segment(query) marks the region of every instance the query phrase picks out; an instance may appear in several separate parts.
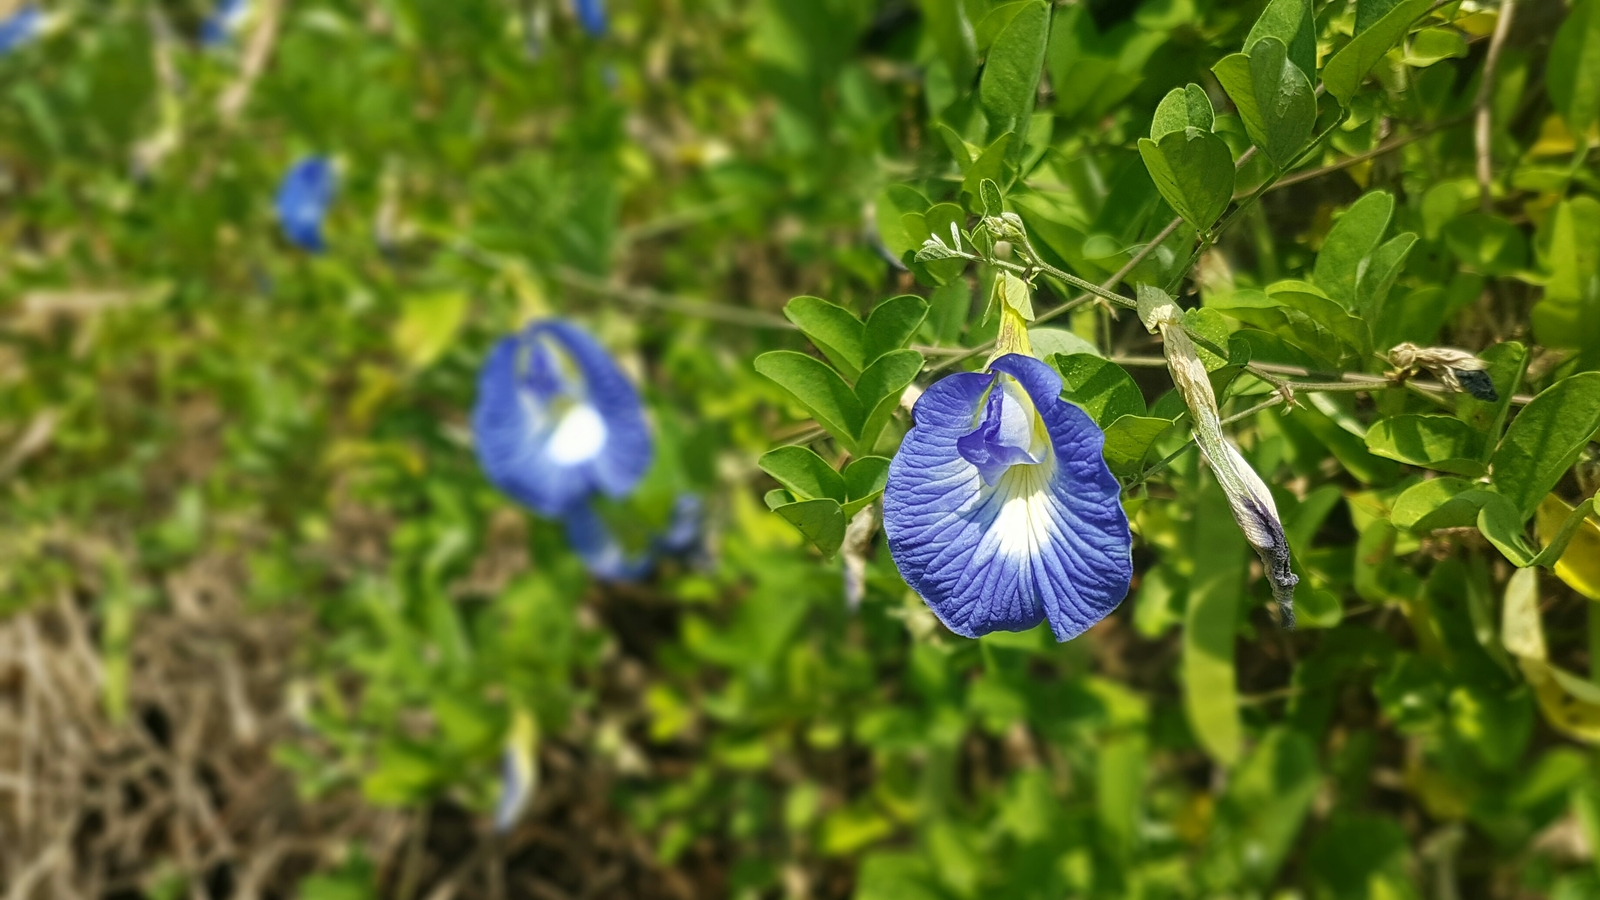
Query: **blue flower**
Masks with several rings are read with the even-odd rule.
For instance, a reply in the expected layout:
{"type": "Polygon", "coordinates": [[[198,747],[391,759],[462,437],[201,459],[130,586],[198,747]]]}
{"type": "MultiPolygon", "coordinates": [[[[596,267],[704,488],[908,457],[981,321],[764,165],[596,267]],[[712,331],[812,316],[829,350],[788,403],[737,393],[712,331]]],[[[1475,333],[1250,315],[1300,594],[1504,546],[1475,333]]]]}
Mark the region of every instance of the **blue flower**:
{"type": "Polygon", "coordinates": [[[218,0],[211,15],[202,24],[200,36],[201,43],[208,46],[218,46],[227,42],[242,25],[250,7],[250,0],[218,0]]]}
{"type": "Polygon", "coordinates": [[[9,53],[36,37],[43,25],[43,15],[36,5],[28,4],[19,9],[9,17],[0,21],[0,55],[9,53]]]}
{"type": "Polygon", "coordinates": [[[331,162],[326,157],[314,156],[303,159],[290,168],[283,179],[275,200],[275,209],[286,238],[295,245],[310,252],[321,252],[324,248],[321,227],[334,193],[335,178],[331,162]]]}
{"type": "Polygon", "coordinates": [[[603,37],[607,29],[607,16],[603,0],[574,0],[575,11],[581,25],[588,34],[596,38],[603,37]]]}
{"type": "Polygon", "coordinates": [[[654,448],[640,401],[632,385],[596,341],[576,327],[557,319],[535,322],[519,334],[501,340],[491,352],[479,376],[477,404],[471,417],[478,458],[490,481],[515,500],[547,517],[565,517],[595,493],[619,498],[632,490],[649,466],[654,448]]]}
{"type": "Polygon", "coordinates": [[[1118,485],[1102,457],[1103,433],[1083,411],[1059,398],[1062,380],[1054,370],[1032,357],[1010,354],[993,361],[989,372],[952,374],[931,386],[914,407],[914,424],[891,464],[883,505],[883,519],[891,553],[903,577],[952,631],[971,638],[997,630],[1021,631],[1047,620],[1059,641],[1076,637],[1112,611],[1126,595],[1131,578],[1131,540],[1118,485]]]}
{"type": "Polygon", "coordinates": [[[691,565],[699,563],[704,557],[703,504],[698,496],[683,493],[675,502],[670,521],[662,532],[656,535],[641,554],[629,554],[591,503],[581,503],[569,510],[563,517],[568,543],[583,561],[587,570],[602,581],[635,582],[649,578],[662,562],[673,560],[691,565]]]}

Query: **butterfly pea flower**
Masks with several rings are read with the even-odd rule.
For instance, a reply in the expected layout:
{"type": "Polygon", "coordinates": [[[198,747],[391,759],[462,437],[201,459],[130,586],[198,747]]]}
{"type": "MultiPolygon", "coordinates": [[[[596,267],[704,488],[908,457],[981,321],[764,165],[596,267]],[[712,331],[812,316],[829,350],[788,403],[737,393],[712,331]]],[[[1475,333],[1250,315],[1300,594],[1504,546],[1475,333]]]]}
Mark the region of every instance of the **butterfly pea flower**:
{"type": "Polygon", "coordinates": [[[598,38],[603,37],[607,29],[607,16],[603,0],[574,0],[574,9],[581,26],[592,37],[598,38]]]}
{"type": "Polygon", "coordinates": [[[1076,637],[1108,614],[1125,598],[1131,579],[1131,539],[1118,484],[1102,457],[1104,434],[1082,410],[1060,399],[1062,380],[1052,368],[1029,356],[1011,352],[992,361],[986,372],[954,373],[933,384],[914,404],[913,425],[891,463],[883,504],[883,523],[892,556],[902,576],[949,629],[969,638],[999,630],[1020,632],[1047,620],[1058,641],[1076,637]]]}
{"type": "Polygon", "coordinates": [[[202,23],[200,35],[201,44],[208,46],[219,46],[227,42],[242,26],[250,11],[251,5],[250,0],[218,0],[210,16],[202,23]]]}
{"type": "Polygon", "coordinates": [[[1282,625],[1288,629],[1294,626],[1294,592],[1299,579],[1292,571],[1290,550],[1275,502],[1268,487],[1223,432],[1217,401],[1204,364],[1192,340],[1184,329],[1182,312],[1164,292],[1141,285],[1139,289],[1139,315],[1149,330],[1162,336],[1169,371],[1192,416],[1196,441],[1228,499],[1231,512],[1247,540],[1260,558],[1278,608],[1282,625]]]}
{"type": "Polygon", "coordinates": [[[477,404],[471,421],[479,460],[490,481],[514,500],[551,519],[581,514],[577,508],[595,493],[618,499],[632,491],[652,461],[653,447],[641,402],[631,383],[595,340],[573,324],[558,320],[542,320],[497,343],[480,373],[477,404]]]}
{"type": "Polygon", "coordinates": [[[703,554],[703,507],[698,497],[685,493],[675,502],[670,521],[661,533],[653,537],[645,550],[630,554],[591,503],[582,503],[567,511],[563,518],[568,544],[582,560],[590,573],[601,580],[616,582],[639,582],[651,576],[662,563],[671,560],[692,564],[697,563],[703,554]]]}
{"type": "Polygon", "coordinates": [[[284,176],[275,199],[275,210],[286,239],[296,246],[313,253],[321,253],[324,248],[322,224],[332,200],[335,187],[335,175],[331,161],[322,156],[311,156],[296,162],[284,176]]]}
{"type": "Polygon", "coordinates": [[[0,56],[13,51],[37,37],[44,24],[44,16],[37,6],[30,3],[22,7],[8,17],[0,21],[0,56]]]}

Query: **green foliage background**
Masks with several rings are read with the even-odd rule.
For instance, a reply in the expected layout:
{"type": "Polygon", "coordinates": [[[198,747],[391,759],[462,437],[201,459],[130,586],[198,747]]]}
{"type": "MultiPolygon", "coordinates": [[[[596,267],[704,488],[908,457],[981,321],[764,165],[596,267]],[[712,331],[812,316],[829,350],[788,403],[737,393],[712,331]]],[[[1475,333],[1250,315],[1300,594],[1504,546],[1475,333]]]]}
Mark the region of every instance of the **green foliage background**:
{"type": "MultiPolygon", "coordinates": [[[[258,20],[224,49],[197,48],[198,3],[55,3],[51,31],[0,61],[0,611],[17,618],[69,594],[94,616],[104,716],[124,723],[140,669],[127,647],[184,573],[220,564],[251,615],[303,622],[282,689],[299,725],[273,751],[306,800],[352,794],[377,807],[468,809],[486,820],[513,720],[532,715],[542,739],[615,774],[604,800],[663,871],[689,873],[701,895],[924,900],[987,897],[1600,897],[1599,659],[1600,526],[1566,512],[1595,495],[1600,400],[1599,1],[1521,0],[1482,84],[1503,3],[952,0],[617,0],[605,38],[585,37],[562,5],[491,0],[260,0],[258,20]],[[1136,534],[1136,590],[1106,623],[1062,646],[1041,629],[968,641],[946,633],[900,579],[880,537],[868,552],[860,610],[845,604],[840,566],[761,502],[776,485],[755,463],[773,445],[801,441],[831,464],[893,449],[909,423],[901,410],[879,435],[816,431],[812,410],[754,367],[759,352],[810,349],[781,311],[797,294],[825,298],[865,318],[884,298],[915,293],[929,310],[905,346],[932,371],[981,364],[997,323],[984,314],[998,266],[917,255],[927,237],[973,226],[1001,210],[1017,215],[1043,262],[1081,279],[1171,286],[1204,343],[1230,428],[1275,494],[1301,577],[1299,630],[1277,629],[1260,569],[1193,448],[1155,342],[1129,313],[1080,303],[1033,338],[1110,433],[1136,534]],[[610,512],[642,538],[685,490],[707,497],[716,562],[633,587],[590,584],[554,526],[513,507],[478,474],[466,425],[477,367],[493,339],[543,314],[576,318],[618,355],[650,405],[660,458],[638,494],[610,512]],[[341,174],[323,256],[295,251],[280,238],[270,205],[281,172],[307,152],[333,155],[341,174]],[[1379,355],[1401,340],[1481,351],[1501,401],[1399,385],[1379,355]],[[1306,390],[1279,407],[1260,363],[1313,376],[1367,375],[1368,390],[1306,390]],[[1566,552],[1540,553],[1566,523],[1566,552]]],[[[404,876],[359,859],[315,872],[303,896],[394,896],[404,876]]],[[[1047,271],[1030,301],[1042,320],[1079,292],[1047,271]]]]}

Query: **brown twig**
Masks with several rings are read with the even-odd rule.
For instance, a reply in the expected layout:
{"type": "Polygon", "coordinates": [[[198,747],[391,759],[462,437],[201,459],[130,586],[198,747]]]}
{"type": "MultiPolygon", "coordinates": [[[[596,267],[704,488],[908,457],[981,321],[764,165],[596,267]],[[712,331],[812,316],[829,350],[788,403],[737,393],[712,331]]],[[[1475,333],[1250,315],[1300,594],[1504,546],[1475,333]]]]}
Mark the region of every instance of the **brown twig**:
{"type": "Polygon", "coordinates": [[[1490,212],[1492,208],[1491,188],[1492,170],[1492,105],[1495,73],[1514,17],[1515,0],[1503,0],[1487,53],[1475,102],[1475,131],[1476,171],[1480,194],[1480,210],[1490,212]]]}
{"type": "Polygon", "coordinates": [[[283,11],[283,0],[267,0],[262,4],[260,19],[245,50],[238,78],[228,86],[219,99],[218,108],[219,115],[225,125],[232,125],[244,109],[256,83],[264,72],[276,43],[283,11]]]}
{"type": "Polygon", "coordinates": [[[567,267],[559,267],[552,273],[556,280],[570,287],[640,306],[705,319],[753,327],[794,331],[795,326],[785,318],[758,310],[681,297],[645,288],[617,285],[567,267]]]}
{"type": "Polygon", "coordinates": [[[1374,148],[1325,166],[1288,175],[1278,180],[1271,190],[1276,190],[1341,170],[1400,148],[1437,132],[1463,123],[1468,120],[1469,116],[1457,116],[1441,121],[1386,142],[1374,148]]]}

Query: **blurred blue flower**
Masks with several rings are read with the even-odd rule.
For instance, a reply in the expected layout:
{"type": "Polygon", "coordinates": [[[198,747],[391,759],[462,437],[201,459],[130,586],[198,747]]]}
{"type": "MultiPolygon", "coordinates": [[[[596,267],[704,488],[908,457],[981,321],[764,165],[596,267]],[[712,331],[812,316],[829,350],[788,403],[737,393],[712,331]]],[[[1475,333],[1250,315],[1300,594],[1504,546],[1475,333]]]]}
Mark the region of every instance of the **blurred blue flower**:
{"type": "Polygon", "coordinates": [[[202,24],[200,35],[200,42],[207,46],[218,46],[227,42],[242,25],[250,9],[250,0],[218,0],[211,15],[202,24]]]}
{"type": "Polygon", "coordinates": [[[574,0],[574,8],[581,25],[588,34],[595,38],[603,37],[607,29],[607,17],[603,0],[574,0]]]}
{"type": "Polygon", "coordinates": [[[314,156],[299,160],[285,175],[275,199],[275,209],[286,238],[295,245],[311,252],[321,252],[324,248],[321,227],[334,193],[335,177],[331,162],[326,157],[314,156]]]}
{"type": "Polygon", "coordinates": [[[22,7],[10,16],[0,22],[0,54],[9,53],[36,37],[43,25],[43,15],[36,5],[30,3],[22,7]]]}
{"type": "Polygon", "coordinates": [[[543,320],[496,344],[481,371],[472,424],[479,461],[491,482],[515,500],[547,517],[565,517],[595,493],[617,498],[631,491],[648,468],[654,448],[639,398],[632,385],[596,341],[575,326],[559,320],[543,320]]]}
{"type": "Polygon", "coordinates": [[[617,582],[633,582],[645,580],[665,561],[676,561],[691,565],[699,563],[704,557],[703,504],[697,496],[684,493],[675,502],[671,519],[663,531],[654,537],[643,552],[630,555],[591,503],[581,503],[566,512],[563,519],[569,544],[582,560],[590,573],[601,580],[617,582]]]}
{"type": "Polygon", "coordinates": [[[892,462],[883,501],[883,519],[891,553],[903,577],[952,631],[971,638],[997,630],[1021,631],[1047,620],[1059,641],[1076,637],[1112,611],[1126,595],[1131,578],[1131,540],[1118,485],[1102,457],[1103,433],[1083,411],[1059,398],[1062,379],[1048,365],[1029,357],[1011,353],[992,362],[989,373],[959,373],[945,377],[927,390],[914,407],[914,424],[892,462]]]}

